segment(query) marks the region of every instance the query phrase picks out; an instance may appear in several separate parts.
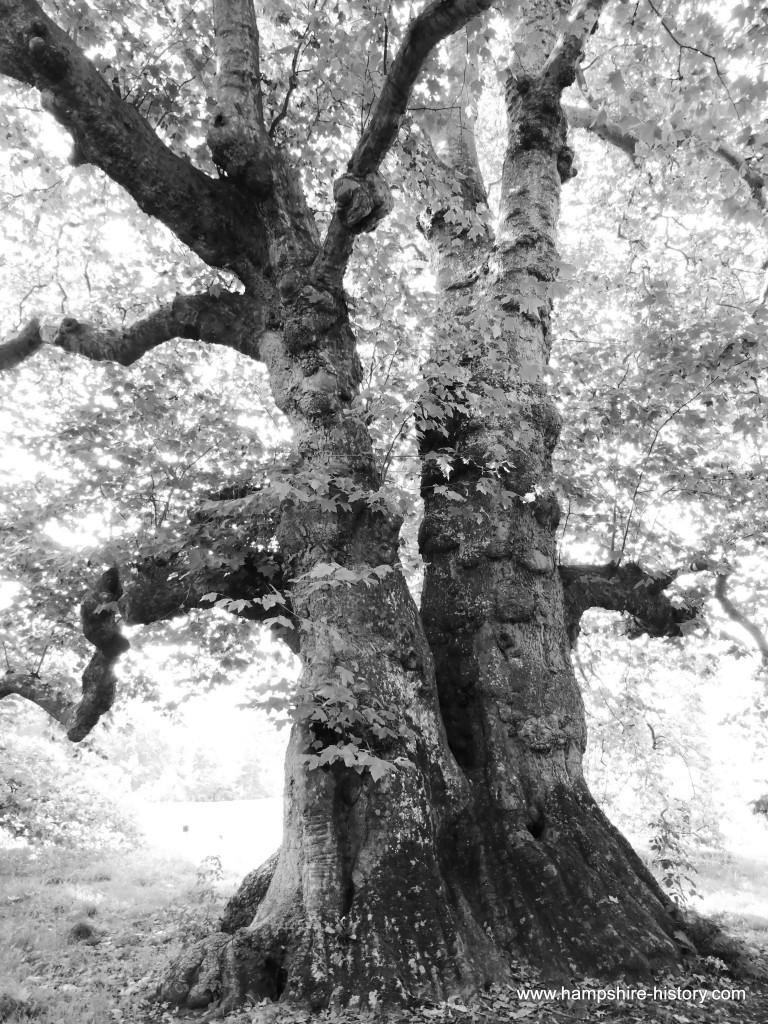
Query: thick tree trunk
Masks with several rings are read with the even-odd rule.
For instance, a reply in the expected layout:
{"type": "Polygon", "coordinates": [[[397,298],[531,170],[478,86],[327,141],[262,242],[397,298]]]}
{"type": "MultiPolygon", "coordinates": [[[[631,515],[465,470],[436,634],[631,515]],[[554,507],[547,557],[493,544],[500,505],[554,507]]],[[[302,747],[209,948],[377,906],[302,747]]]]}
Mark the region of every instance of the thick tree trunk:
{"type": "Polygon", "coordinates": [[[283,566],[294,579],[290,603],[299,628],[303,673],[300,682],[300,720],[294,727],[288,754],[283,846],[272,869],[247,887],[230,919],[230,926],[253,918],[230,934],[222,932],[186,953],[174,966],[161,994],[170,1001],[197,1008],[219,999],[225,1008],[251,998],[282,998],[320,1008],[333,1003],[366,1005],[442,997],[506,976],[507,966],[461,892],[453,890],[440,858],[466,805],[470,791],[448,748],[438,706],[431,654],[398,562],[399,517],[366,500],[378,490],[378,479],[367,432],[349,405],[359,379],[354,345],[341,298],[304,285],[287,304],[285,340],[264,343],[276,398],[293,423],[297,467],[292,496],[281,507],[278,536],[283,566]],[[321,511],[316,495],[336,502],[336,509],[321,511]],[[383,760],[397,764],[379,778],[383,760]],[[307,335],[313,339],[311,351],[301,345],[307,335]]]}
{"type": "MultiPolygon", "coordinates": [[[[672,909],[633,851],[601,813],[587,789],[580,767],[586,739],[582,701],[572,669],[555,545],[558,505],[549,488],[551,456],[560,422],[542,381],[549,345],[549,286],[558,271],[555,238],[560,184],[572,171],[559,99],[562,83],[538,75],[513,77],[508,92],[510,139],[504,171],[501,233],[494,246],[460,235],[434,210],[428,228],[444,298],[443,318],[455,326],[434,352],[432,412],[422,420],[424,520],[420,542],[428,564],[421,617],[409,596],[397,559],[398,517],[367,500],[379,487],[368,432],[352,405],[360,374],[342,295],[327,272],[311,277],[308,257],[287,256],[277,270],[283,333],[260,341],[277,401],[293,424],[297,466],[292,495],[282,507],[277,535],[300,633],[302,706],[289,748],[283,845],[275,860],[245,882],[224,917],[227,928],[179,958],[162,991],[164,998],[196,1008],[218,999],[224,1009],[248,997],[286,999],[315,1008],[438,999],[507,977],[511,954],[532,959],[562,979],[577,971],[647,975],[677,962],[672,909]],[[380,779],[378,758],[398,764],[380,779]]],[[[465,201],[474,205],[484,197],[470,136],[460,124],[449,131],[448,149],[460,166],[465,201]]]]}
{"type": "MultiPolygon", "coordinates": [[[[559,100],[563,82],[535,70],[511,76],[507,89],[509,139],[503,174],[500,232],[496,242],[477,240],[433,210],[427,230],[441,293],[441,318],[454,327],[438,341],[431,367],[433,385],[431,409],[443,406],[442,422],[424,420],[422,433],[424,518],[419,541],[427,565],[421,615],[434,659],[441,711],[451,748],[472,790],[472,812],[462,822],[457,847],[466,853],[458,869],[477,916],[503,949],[520,951],[567,974],[571,966],[590,973],[645,973],[677,963],[676,912],[633,850],[607,820],[588,791],[581,768],[586,736],[582,699],[572,669],[555,538],[560,509],[551,488],[551,455],[559,434],[559,418],[542,380],[549,353],[549,286],[557,277],[556,229],[561,182],[570,178],[572,159],[559,100]]],[[[448,132],[445,159],[459,182],[467,211],[484,200],[469,119],[462,113],[448,132]]]]}

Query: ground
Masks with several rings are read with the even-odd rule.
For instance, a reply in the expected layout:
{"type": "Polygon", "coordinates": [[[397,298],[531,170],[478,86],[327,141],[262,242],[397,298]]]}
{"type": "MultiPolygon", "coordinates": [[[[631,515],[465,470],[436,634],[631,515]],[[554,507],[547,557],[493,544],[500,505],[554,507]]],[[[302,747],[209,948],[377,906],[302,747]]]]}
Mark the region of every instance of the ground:
{"type": "MultiPolygon", "coordinates": [[[[39,1024],[159,1024],[202,1019],[191,1016],[176,1017],[150,998],[168,960],[190,939],[208,931],[239,879],[237,852],[222,863],[217,853],[197,864],[184,853],[185,837],[177,842],[178,855],[169,857],[166,838],[161,843],[120,853],[96,854],[47,849],[32,857],[27,850],[2,850],[0,869],[0,1021],[27,1019],[11,1012],[16,998],[33,1011],[39,1024]]],[[[470,1005],[448,1004],[386,1016],[346,1011],[315,1020],[346,1024],[376,1020],[402,1024],[500,1024],[523,1019],[530,1024],[558,1024],[574,1020],[691,1024],[702,1021],[742,1024],[765,1024],[768,1019],[768,982],[732,981],[703,965],[695,974],[665,980],[665,988],[746,989],[745,1001],[716,1003],[710,998],[703,1006],[670,999],[641,1003],[634,999],[610,1001],[547,999],[535,1001],[513,987],[485,992],[470,1005]]],[[[700,859],[698,884],[706,911],[719,913],[725,925],[768,956],[768,826],[761,846],[750,853],[708,855],[700,859]]],[[[308,1020],[308,1014],[268,1005],[219,1018],[226,1024],[297,1024],[308,1020]]],[[[521,990],[538,982],[521,964],[518,977],[521,990]]],[[[190,828],[181,837],[195,835],[194,807],[190,807],[190,828]]],[[[592,989],[597,983],[576,979],[573,988],[592,989]]],[[[206,805],[200,820],[209,821],[216,805],[206,805]]],[[[193,859],[201,850],[195,843],[188,850],[193,859]]],[[[218,836],[212,836],[211,849],[217,849],[218,836]]]]}

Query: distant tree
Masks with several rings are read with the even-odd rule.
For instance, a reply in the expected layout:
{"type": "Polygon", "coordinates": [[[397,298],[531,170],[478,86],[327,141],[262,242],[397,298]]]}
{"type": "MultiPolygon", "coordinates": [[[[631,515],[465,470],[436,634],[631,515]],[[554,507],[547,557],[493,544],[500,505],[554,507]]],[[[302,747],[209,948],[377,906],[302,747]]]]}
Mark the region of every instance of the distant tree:
{"type": "Polygon", "coordinates": [[[39,536],[68,498],[71,535],[86,492],[116,507],[108,568],[83,603],[82,630],[95,648],[79,705],[41,670],[11,669],[0,688],[40,703],[79,741],[114,701],[115,665],[127,645],[119,623],[150,624],[211,606],[268,626],[302,659],[287,760],[285,834],[282,849],[234,899],[229,926],[187,952],[171,969],[163,995],[190,1008],[268,996],[319,1007],[442,998],[510,975],[510,955],[524,955],[557,975],[668,972],[688,948],[678,911],[595,802],[582,777],[586,722],[570,655],[584,613],[594,606],[626,614],[631,633],[676,638],[696,627],[699,603],[674,585],[692,571],[728,581],[732,560],[765,541],[764,302],[754,277],[751,303],[741,281],[762,259],[765,74],[755,57],[768,33],[762,7],[743,3],[729,15],[698,2],[667,10],[654,3],[533,1],[490,12],[491,0],[433,0],[413,15],[409,3],[267,4],[259,27],[251,0],[216,0],[210,5],[55,4],[56,23],[34,0],[0,0],[0,71],[16,83],[8,93],[12,169],[37,190],[13,223],[31,247],[44,211],[57,274],[46,279],[33,254],[10,268],[21,306],[58,294],[63,319],[23,323],[0,350],[0,365],[22,381],[9,430],[21,453],[63,446],[85,471],[53,480],[43,506],[26,463],[6,552],[31,584],[18,627],[34,638],[39,621],[66,621],[72,558],[39,536]],[[122,203],[91,170],[72,177],[72,206],[57,209],[50,163],[25,141],[29,87],[74,141],[73,164],[99,169],[165,230],[147,244],[161,283],[146,286],[147,267],[119,259],[139,214],[126,212],[110,238],[100,231],[96,189],[122,203]],[[576,173],[562,93],[579,89],[574,120],[616,148],[625,178],[601,173],[583,211],[579,259],[569,266],[556,247],[561,188],[576,173]],[[417,537],[424,568],[420,612],[407,587],[399,545],[415,450],[423,505],[417,537]],[[88,239],[75,285],[86,309],[94,278],[120,322],[79,314],[66,289],[72,266],[67,217],[79,206],[88,239]],[[243,401],[264,395],[251,360],[265,365],[275,409],[269,422],[290,427],[290,455],[275,457],[276,434],[243,401]],[[211,344],[240,353],[213,390],[215,401],[204,402],[211,344]],[[589,226],[612,204],[621,248],[598,251],[589,226]],[[672,523],[653,524],[659,502],[669,517],[708,514],[694,547],[672,523]],[[79,356],[77,386],[57,394],[66,366],[45,344],[79,356]],[[559,459],[562,502],[554,491],[552,460],[562,430],[555,397],[569,421],[559,459]],[[68,425],[40,403],[39,384],[76,415],[68,425]],[[554,351],[552,302],[573,311],[554,351]],[[718,241],[723,210],[739,225],[733,248],[718,241]],[[438,300],[413,280],[428,260],[438,300]],[[564,565],[556,552],[560,536],[577,557],[564,565]],[[35,419],[57,422],[55,442],[35,419]]]}

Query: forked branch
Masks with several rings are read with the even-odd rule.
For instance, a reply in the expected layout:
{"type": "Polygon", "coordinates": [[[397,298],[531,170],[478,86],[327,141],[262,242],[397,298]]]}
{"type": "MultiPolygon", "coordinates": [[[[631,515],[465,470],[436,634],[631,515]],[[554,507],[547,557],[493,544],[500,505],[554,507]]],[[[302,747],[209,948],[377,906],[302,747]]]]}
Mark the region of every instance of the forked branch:
{"type": "Polygon", "coordinates": [[[137,109],[118,94],[68,35],[47,16],[36,0],[0,0],[0,73],[40,90],[43,106],[73,136],[77,162],[97,165],[132,196],[143,211],[162,222],[209,265],[231,268],[245,278],[268,262],[266,236],[254,203],[249,203],[233,181],[212,179],[165,145],[137,109]]]}
{"type": "Polygon", "coordinates": [[[348,164],[347,172],[334,185],[335,210],[322,247],[314,266],[314,278],[327,286],[340,286],[350,256],[355,235],[372,229],[390,211],[392,204],[388,188],[379,174],[381,163],[394,141],[415,83],[428,57],[437,45],[491,7],[494,0],[432,0],[410,23],[398,52],[389,70],[367,126],[348,164]]]}

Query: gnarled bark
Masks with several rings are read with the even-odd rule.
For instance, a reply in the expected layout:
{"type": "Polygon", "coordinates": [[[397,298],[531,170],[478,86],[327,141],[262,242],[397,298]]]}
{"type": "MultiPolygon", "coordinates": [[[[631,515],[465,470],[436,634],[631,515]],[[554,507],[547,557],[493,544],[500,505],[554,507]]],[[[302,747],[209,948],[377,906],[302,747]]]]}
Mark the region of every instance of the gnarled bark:
{"type": "Polygon", "coordinates": [[[327,292],[319,303],[315,287],[300,282],[286,305],[285,339],[272,339],[267,356],[276,400],[294,426],[297,489],[311,490],[304,481],[330,478],[329,491],[338,497],[338,511],[320,514],[313,500],[284,501],[276,524],[279,550],[292,575],[291,601],[300,637],[303,704],[289,746],[284,840],[272,878],[249,926],[208,940],[176,962],[161,993],[167,1000],[195,1007],[219,997],[226,1008],[248,996],[292,999],[319,1008],[335,1002],[403,1001],[440,996],[505,976],[508,968],[466,903],[450,889],[441,865],[442,836],[466,798],[466,789],[447,746],[437,704],[430,652],[398,562],[399,516],[368,505],[364,496],[378,490],[378,471],[364,424],[350,404],[361,375],[342,299],[327,292]],[[323,582],[311,572],[318,566],[336,566],[346,575],[323,582]],[[385,762],[400,762],[381,776],[385,762]]]}
{"type": "MultiPolygon", "coordinates": [[[[557,276],[556,232],[560,187],[574,172],[559,95],[575,76],[575,64],[599,4],[587,4],[555,47],[545,37],[539,61],[526,50],[524,67],[513,68],[507,86],[508,142],[501,187],[502,205],[498,238],[479,242],[433,213],[427,228],[441,291],[441,315],[457,328],[442,338],[433,359],[431,407],[444,405],[444,417],[422,420],[424,518],[419,541],[427,565],[421,613],[434,659],[440,704],[448,741],[472,793],[469,812],[457,826],[455,869],[475,913],[503,951],[524,951],[563,977],[574,967],[587,972],[647,975],[678,963],[677,914],[643,864],[597,806],[584,781],[581,764],[587,737],[582,702],[572,669],[561,575],[556,566],[557,501],[551,491],[551,455],[559,434],[559,418],[542,380],[551,342],[548,286],[557,276]],[[477,322],[494,326],[479,334],[477,322]]],[[[472,165],[473,147],[469,136],[452,152],[468,208],[475,201],[479,171],[472,165]]],[[[550,34],[558,19],[554,4],[549,6],[550,34]]],[[[544,5],[530,5],[538,18],[544,5]]],[[[464,136],[472,130],[465,116],[464,136]]]]}

